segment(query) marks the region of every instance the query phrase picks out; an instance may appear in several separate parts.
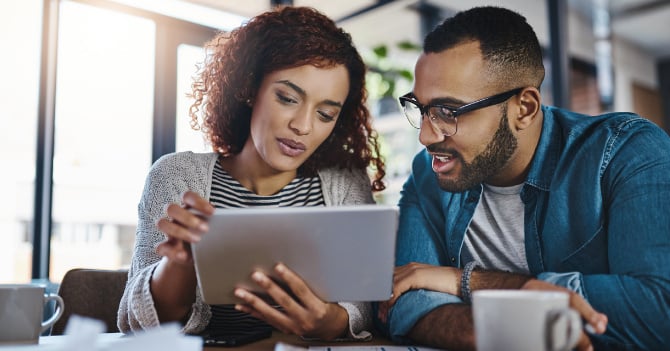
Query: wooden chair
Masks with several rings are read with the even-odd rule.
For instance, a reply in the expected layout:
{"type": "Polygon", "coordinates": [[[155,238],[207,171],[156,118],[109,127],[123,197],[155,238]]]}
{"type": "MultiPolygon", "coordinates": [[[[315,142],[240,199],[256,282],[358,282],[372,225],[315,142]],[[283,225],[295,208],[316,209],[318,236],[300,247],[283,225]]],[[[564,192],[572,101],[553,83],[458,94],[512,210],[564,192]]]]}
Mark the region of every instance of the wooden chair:
{"type": "Polygon", "coordinates": [[[117,323],[117,315],[118,307],[126,285],[128,270],[115,270],[83,269],[79,268],[68,271],[63,278],[59,288],[58,293],[64,301],[64,315],[52,326],[51,335],[62,335],[64,331],[70,316],[74,314],[102,320],[107,326],[106,332],[118,332],[117,323]]]}

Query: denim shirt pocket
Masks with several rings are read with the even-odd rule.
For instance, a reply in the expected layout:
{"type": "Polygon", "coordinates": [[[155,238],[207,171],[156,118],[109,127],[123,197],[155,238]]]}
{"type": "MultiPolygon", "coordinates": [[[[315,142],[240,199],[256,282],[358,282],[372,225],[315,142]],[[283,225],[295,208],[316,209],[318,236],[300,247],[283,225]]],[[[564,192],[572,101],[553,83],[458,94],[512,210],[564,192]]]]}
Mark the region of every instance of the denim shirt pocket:
{"type": "MultiPolygon", "coordinates": [[[[583,243],[576,245],[577,249],[567,253],[561,261],[561,271],[578,271],[584,274],[605,273],[609,271],[607,243],[607,229],[601,224],[593,235],[589,236],[583,243]]],[[[575,245],[570,246],[575,247],[575,245]]]]}

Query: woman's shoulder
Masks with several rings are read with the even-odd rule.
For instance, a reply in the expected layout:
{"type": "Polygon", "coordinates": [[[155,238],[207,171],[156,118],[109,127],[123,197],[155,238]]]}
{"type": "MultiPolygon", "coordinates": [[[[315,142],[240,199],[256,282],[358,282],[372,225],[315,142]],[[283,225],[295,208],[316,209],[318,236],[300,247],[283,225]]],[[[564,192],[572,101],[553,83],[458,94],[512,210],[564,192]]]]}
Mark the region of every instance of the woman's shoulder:
{"type": "Polygon", "coordinates": [[[365,169],[350,169],[335,167],[328,167],[330,168],[325,168],[318,171],[319,175],[322,180],[339,181],[351,182],[354,179],[359,179],[357,180],[365,179],[369,180],[365,169]]]}
{"type": "Polygon", "coordinates": [[[340,168],[327,168],[319,171],[319,176],[322,183],[322,188],[327,205],[337,205],[363,203],[372,203],[371,181],[365,169],[354,169],[352,170],[340,168]]]}
{"type": "Polygon", "coordinates": [[[154,175],[162,175],[163,177],[173,175],[177,175],[182,176],[186,174],[205,174],[209,173],[219,156],[218,154],[213,152],[207,153],[196,153],[189,151],[185,151],[166,154],[162,156],[152,164],[150,173],[154,175]]]}
{"type": "Polygon", "coordinates": [[[185,151],[183,152],[176,152],[163,155],[159,159],[155,161],[152,167],[159,169],[169,169],[176,168],[180,169],[189,168],[197,168],[207,166],[215,161],[219,156],[216,152],[204,153],[195,153],[191,151],[185,151]]]}

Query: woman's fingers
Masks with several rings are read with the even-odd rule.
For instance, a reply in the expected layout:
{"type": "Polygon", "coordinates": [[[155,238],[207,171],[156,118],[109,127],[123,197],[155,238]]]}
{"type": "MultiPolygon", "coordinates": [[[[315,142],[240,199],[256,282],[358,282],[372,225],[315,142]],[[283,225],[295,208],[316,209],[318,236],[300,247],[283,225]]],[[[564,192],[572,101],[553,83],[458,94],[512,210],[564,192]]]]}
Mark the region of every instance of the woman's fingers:
{"type": "Polygon", "coordinates": [[[156,224],[157,228],[167,236],[167,240],[156,247],[156,252],[160,255],[164,256],[171,260],[181,263],[188,263],[192,262],[192,256],[190,247],[190,243],[195,243],[200,241],[202,234],[206,233],[209,229],[207,218],[214,211],[213,206],[197,194],[187,190],[182,196],[182,205],[173,203],[166,206],[165,211],[166,216],[158,220],[156,224]]]}
{"type": "MultiPolygon", "coordinates": [[[[290,291],[300,303],[303,307],[304,305],[306,309],[315,311],[322,307],[324,303],[321,299],[317,297],[301,277],[282,263],[279,263],[275,265],[274,269],[280,280],[286,284],[290,291]]],[[[292,302],[295,302],[291,296],[288,296],[292,302]]],[[[285,306],[283,307],[287,308],[290,306],[285,306]]]]}
{"type": "Polygon", "coordinates": [[[182,194],[182,202],[185,208],[193,209],[207,217],[212,215],[215,209],[214,206],[205,199],[196,193],[191,191],[187,191],[182,194]]]}
{"type": "Polygon", "coordinates": [[[195,232],[185,226],[181,223],[167,218],[162,218],[157,222],[157,226],[160,231],[167,235],[169,239],[174,239],[181,240],[189,242],[199,242],[201,233],[199,231],[195,232]]]}
{"type": "Polygon", "coordinates": [[[181,240],[172,239],[168,239],[157,246],[156,251],[159,255],[164,256],[171,260],[182,264],[191,263],[192,259],[190,248],[190,244],[187,243],[181,240]]]}
{"type": "MultiPolygon", "coordinates": [[[[236,297],[244,301],[244,304],[237,304],[235,308],[244,312],[249,313],[255,317],[265,321],[283,332],[301,335],[300,331],[290,316],[269,305],[265,300],[243,289],[238,288],[234,292],[236,297]]],[[[281,288],[277,287],[267,276],[259,272],[255,272],[251,278],[267,291],[281,288]],[[269,286],[274,284],[274,287],[269,286]]],[[[288,304],[286,299],[280,297],[283,303],[288,304]]],[[[272,291],[277,295],[277,291],[272,291]]],[[[288,303],[290,306],[294,302],[288,303]]]]}
{"type": "Polygon", "coordinates": [[[262,288],[270,297],[275,303],[283,308],[287,315],[297,317],[301,317],[306,314],[305,308],[292,297],[287,290],[281,287],[266,275],[256,270],[251,276],[252,280],[262,288]]]}
{"type": "Polygon", "coordinates": [[[251,277],[255,282],[281,309],[276,309],[254,294],[242,289],[235,289],[235,295],[245,302],[235,307],[239,310],[250,313],[283,331],[307,337],[315,337],[325,339],[332,339],[336,338],[344,333],[348,324],[348,316],[345,310],[338,305],[325,302],[315,295],[306,283],[294,272],[281,263],[275,266],[275,272],[278,277],[277,281],[258,271],[254,272],[251,277]]]}
{"type": "Polygon", "coordinates": [[[207,217],[201,215],[197,212],[183,207],[177,204],[169,204],[166,209],[166,213],[171,222],[174,222],[195,233],[201,234],[207,232],[209,229],[207,217]]]}

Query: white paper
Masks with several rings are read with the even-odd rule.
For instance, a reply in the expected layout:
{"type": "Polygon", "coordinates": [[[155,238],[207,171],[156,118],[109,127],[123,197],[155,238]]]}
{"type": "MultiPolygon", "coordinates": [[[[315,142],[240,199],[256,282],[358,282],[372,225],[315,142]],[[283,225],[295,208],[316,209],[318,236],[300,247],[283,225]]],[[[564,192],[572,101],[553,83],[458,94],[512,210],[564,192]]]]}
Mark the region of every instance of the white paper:
{"type": "Polygon", "coordinates": [[[66,335],[41,337],[39,345],[30,345],[0,346],[0,351],[136,351],[156,350],[167,351],[202,351],[203,347],[202,337],[183,335],[178,324],[167,324],[128,336],[118,333],[101,333],[104,329],[104,323],[88,318],[77,316],[71,316],[66,327],[66,335]]]}
{"type": "Polygon", "coordinates": [[[361,345],[359,346],[311,346],[307,349],[310,351],[437,351],[441,349],[428,348],[426,347],[409,346],[393,345],[361,345]]]}
{"type": "Polygon", "coordinates": [[[351,346],[340,346],[336,345],[324,346],[311,346],[308,348],[301,347],[280,342],[275,345],[274,351],[437,351],[440,349],[413,346],[391,345],[373,345],[363,344],[351,346]]]}

